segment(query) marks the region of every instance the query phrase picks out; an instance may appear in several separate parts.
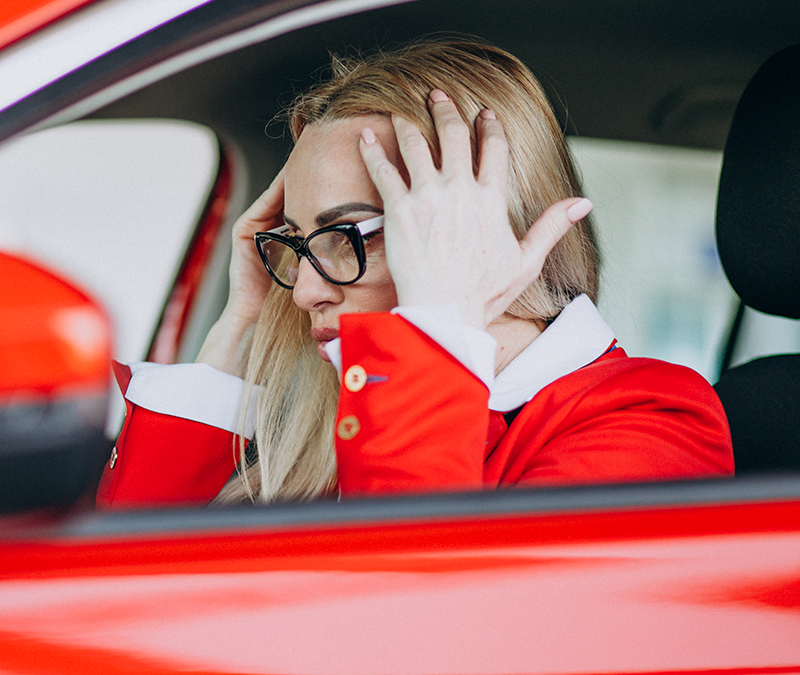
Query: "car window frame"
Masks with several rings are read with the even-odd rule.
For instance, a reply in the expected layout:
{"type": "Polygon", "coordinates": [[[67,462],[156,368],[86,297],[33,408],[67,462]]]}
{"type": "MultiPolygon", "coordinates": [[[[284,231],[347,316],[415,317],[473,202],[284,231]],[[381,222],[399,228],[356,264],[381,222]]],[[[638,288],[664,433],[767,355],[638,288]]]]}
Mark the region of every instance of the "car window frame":
{"type": "Polygon", "coordinates": [[[0,142],[20,133],[75,120],[152,83],[197,64],[297,29],[355,13],[408,2],[413,0],[312,0],[289,3],[266,3],[255,0],[212,0],[115,48],[33,92],[0,111],[0,142]]]}
{"type": "MultiPolygon", "coordinates": [[[[266,4],[253,0],[214,0],[125,44],[0,111],[0,142],[21,133],[71,121],[179,70],[293,30],[358,11],[366,11],[410,0],[340,0],[266,4]]],[[[374,499],[348,501],[346,506],[320,501],[316,506],[294,505],[267,508],[252,507],[252,515],[241,516],[248,510],[215,511],[178,511],[170,518],[142,515],[159,530],[181,527],[181,521],[193,529],[202,523],[224,521],[234,526],[239,518],[253,518],[260,528],[272,522],[311,523],[338,522],[338,518],[396,521],[411,518],[490,516],[500,513],[523,513],[565,512],[612,508],[632,508],[789,501],[800,498],[800,476],[779,476],[731,480],[574,487],[547,489],[524,489],[409,498],[398,501],[374,499]]]]}

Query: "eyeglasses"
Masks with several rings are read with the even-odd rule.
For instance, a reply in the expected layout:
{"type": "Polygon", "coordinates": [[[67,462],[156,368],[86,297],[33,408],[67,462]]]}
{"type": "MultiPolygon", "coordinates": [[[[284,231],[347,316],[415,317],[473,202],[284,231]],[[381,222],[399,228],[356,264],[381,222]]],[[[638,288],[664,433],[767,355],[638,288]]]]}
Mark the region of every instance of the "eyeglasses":
{"type": "Polygon", "coordinates": [[[341,223],[320,228],[305,238],[297,236],[290,226],[286,225],[264,232],[257,232],[254,237],[256,248],[270,276],[283,288],[292,289],[296,284],[301,257],[306,257],[325,280],[337,285],[347,285],[356,282],[366,272],[366,257],[364,240],[382,228],[384,217],[379,216],[357,223],[341,223]]]}

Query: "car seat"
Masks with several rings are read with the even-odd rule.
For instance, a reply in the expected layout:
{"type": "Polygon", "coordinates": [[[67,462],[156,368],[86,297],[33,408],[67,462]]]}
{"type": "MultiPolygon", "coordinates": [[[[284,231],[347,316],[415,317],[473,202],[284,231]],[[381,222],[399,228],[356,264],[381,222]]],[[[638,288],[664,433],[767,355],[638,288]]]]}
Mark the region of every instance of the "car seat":
{"type": "MultiPolygon", "coordinates": [[[[759,69],[745,90],[737,107],[724,151],[717,203],[716,234],[720,258],[727,277],[744,305],[766,313],[795,319],[800,317],[800,44],[783,50],[772,57],[759,69]]],[[[727,413],[731,429],[737,474],[768,470],[800,469],[800,354],[782,354],[757,359],[724,372],[715,388],[727,413]]]]}

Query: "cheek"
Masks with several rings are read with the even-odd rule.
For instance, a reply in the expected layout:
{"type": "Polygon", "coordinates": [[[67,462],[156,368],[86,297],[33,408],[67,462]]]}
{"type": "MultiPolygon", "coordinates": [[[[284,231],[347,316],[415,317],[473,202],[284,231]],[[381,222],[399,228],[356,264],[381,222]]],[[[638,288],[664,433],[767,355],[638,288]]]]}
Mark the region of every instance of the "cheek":
{"type": "Polygon", "coordinates": [[[368,266],[365,275],[355,284],[344,288],[351,291],[354,304],[358,306],[358,311],[365,312],[386,312],[397,306],[397,299],[396,290],[387,265],[385,259],[382,254],[376,253],[368,255],[368,266]]]}

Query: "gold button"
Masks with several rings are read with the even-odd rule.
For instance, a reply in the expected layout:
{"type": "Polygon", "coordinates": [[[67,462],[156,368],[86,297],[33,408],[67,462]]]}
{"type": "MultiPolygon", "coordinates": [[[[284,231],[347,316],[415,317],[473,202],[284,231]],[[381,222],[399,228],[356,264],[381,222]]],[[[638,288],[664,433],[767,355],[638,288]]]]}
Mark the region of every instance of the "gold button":
{"type": "Polygon", "coordinates": [[[351,415],[343,418],[340,421],[337,428],[337,435],[343,440],[350,440],[358,434],[360,430],[360,423],[357,417],[351,415]]]}
{"type": "Polygon", "coordinates": [[[116,447],[114,447],[111,456],[109,466],[110,469],[114,469],[118,456],[118,452],[116,447]]]}
{"type": "Polygon", "coordinates": [[[359,365],[353,365],[346,371],[344,379],[345,386],[349,391],[354,392],[360,391],[365,386],[367,379],[367,374],[364,368],[359,365]]]}

